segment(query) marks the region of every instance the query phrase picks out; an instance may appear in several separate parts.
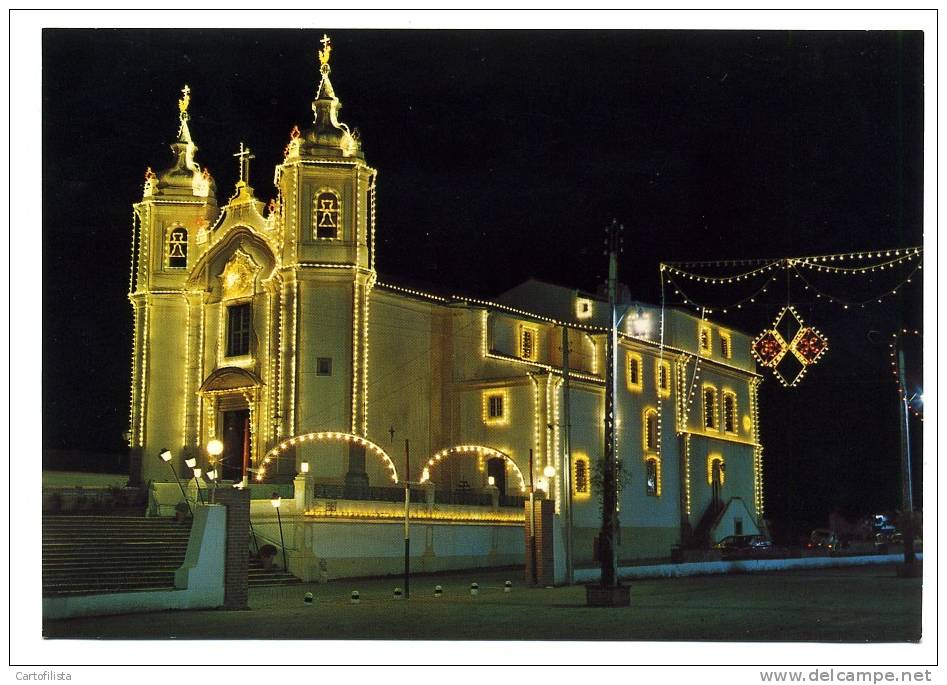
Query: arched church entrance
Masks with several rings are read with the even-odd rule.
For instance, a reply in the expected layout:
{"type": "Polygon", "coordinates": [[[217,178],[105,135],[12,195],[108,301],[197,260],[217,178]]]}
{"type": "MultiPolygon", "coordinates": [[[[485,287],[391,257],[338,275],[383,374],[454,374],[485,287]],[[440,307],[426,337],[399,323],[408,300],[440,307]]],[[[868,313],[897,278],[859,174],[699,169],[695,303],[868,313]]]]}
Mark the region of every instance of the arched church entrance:
{"type": "Polygon", "coordinates": [[[256,446],[254,419],[261,381],[255,374],[248,370],[236,367],[223,367],[210,374],[199,390],[205,417],[205,443],[215,437],[223,442],[223,450],[216,460],[208,463],[208,469],[215,468],[221,480],[238,482],[248,478],[253,469],[256,446]]]}

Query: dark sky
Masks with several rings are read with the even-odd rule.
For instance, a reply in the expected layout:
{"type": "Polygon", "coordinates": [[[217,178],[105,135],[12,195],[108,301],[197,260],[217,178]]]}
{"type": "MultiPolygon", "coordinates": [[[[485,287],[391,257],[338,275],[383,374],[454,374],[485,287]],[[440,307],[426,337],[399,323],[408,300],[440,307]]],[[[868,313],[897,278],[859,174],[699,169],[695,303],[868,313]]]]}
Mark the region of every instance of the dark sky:
{"type": "MultiPolygon", "coordinates": [[[[531,276],[592,290],[603,276],[602,229],[614,216],[627,227],[620,274],[637,299],[659,299],[658,262],[811,255],[922,244],[923,132],[923,36],[920,32],[510,31],[333,31],[333,85],[343,104],[342,119],[359,132],[369,162],[378,169],[378,268],[384,279],[443,292],[493,296],[531,276]]],[[[256,153],[250,176],[261,200],[275,195],[271,176],[293,125],[307,126],[318,77],[315,56],[322,30],[46,30],[43,54],[44,448],[120,453],[128,414],[131,315],[127,298],[131,219],[146,167],[166,168],[177,127],[177,99],[184,82],[192,88],[190,129],[200,149],[197,160],[215,175],[221,204],[230,196],[238,169],[231,155],[244,140],[256,153]]],[[[830,350],[797,389],[784,390],[770,376],[760,392],[769,513],[819,523],[834,506],[854,513],[895,507],[899,498],[897,396],[888,367],[887,344],[871,344],[867,332],[921,326],[920,278],[896,296],[861,310],[842,310],[794,287],[773,287],[765,298],[720,320],[756,335],[788,300],[830,339],[830,350]]],[[[824,282],[837,295],[862,301],[885,289],[886,280],[850,280],[824,282]]],[[[724,289],[702,291],[709,302],[724,303],[740,294],[724,289]]],[[[911,353],[912,379],[920,379],[920,355],[911,353]]]]}

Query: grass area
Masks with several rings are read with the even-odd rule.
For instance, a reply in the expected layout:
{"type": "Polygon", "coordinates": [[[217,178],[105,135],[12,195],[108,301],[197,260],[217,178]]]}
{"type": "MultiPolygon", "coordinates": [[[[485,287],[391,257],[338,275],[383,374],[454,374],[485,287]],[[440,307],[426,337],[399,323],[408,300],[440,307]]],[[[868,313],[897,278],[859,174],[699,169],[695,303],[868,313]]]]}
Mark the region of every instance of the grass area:
{"type": "Polygon", "coordinates": [[[164,612],[152,614],[85,618],[44,622],[44,636],[54,638],[315,639],[529,640],[614,640],[895,642],[919,640],[921,626],[921,579],[896,579],[894,566],[850,568],[632,581],[631,608],[595,609],[586,607],[583,586],[532,590],[522,586],[522,576],[511,572],[472,573],[412,578],[410,600],[394,601],[391,592],[401,579],[346,580],[250,590],[250,612],[221,610],[164,612]],[[349,596],[352,589],[360,590],[361,604],[351,606],[349,596]],[[480,582],[480,594],[473,598],[468,591],[470,581],[480,582]],[[314,592],[315,602],[307,606],[302,600],[306,591],[314,592]],[[515,583],[511,594],[501,590],[506,578],[515,583]],[[433,598],[434,584],[443,586],[443,597],[433,598]]]}
{"type": "Polygon", "coordinates": [[[42,475],[42,486],[45,488],[62,487],[66,488],[77,487],[99,488],[116,487],[123,487],[128,481],[128,474],[120,474],[92,473],[69,471],[59,471],[43,470],[42,475]]]}

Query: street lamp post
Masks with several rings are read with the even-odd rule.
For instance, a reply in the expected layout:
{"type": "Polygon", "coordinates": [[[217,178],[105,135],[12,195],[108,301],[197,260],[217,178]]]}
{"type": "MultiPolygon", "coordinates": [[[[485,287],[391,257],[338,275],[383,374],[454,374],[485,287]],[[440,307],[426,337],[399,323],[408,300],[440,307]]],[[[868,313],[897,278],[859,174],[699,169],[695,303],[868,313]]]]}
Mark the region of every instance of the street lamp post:
{"type": "Polygon", "coordinates": [[[280,495],[276,492],[274,492],[271,499],[271,505],[275,508],[277,515],[283,561],[283,569],[288,572],[288,567],[286,557],[285,545],[280,513],[281,499],[280,495]]]}
{"type": "Polygon", "coordinates": [[[219,439],[213,438],[206,444],[206,450],[208,454],[208,461],[211,468],[207,473],[207,477],[211,482],[210,501],[214,504],[216,488],[216,483],[218,476],[218,457],[222,454],[224,447],[223,443],[219,439]]]}
{"type": "Polygon", "coordinates": [[[193,514],[186,493],[174,468],[172,461],[172,453],[166,448],[162,448],[159,453],[159,458],[167,464],[171,470],[176,482],[181,490],[186,505],[189,513],[193,514]]]}

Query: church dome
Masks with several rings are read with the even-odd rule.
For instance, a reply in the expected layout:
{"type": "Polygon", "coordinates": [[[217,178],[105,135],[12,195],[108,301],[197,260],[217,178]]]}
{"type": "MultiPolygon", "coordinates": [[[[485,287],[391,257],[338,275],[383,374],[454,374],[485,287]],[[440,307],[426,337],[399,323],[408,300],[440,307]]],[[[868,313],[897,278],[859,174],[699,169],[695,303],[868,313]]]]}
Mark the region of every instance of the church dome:
{"type": "Polygon", "coordinates": [[[189,116],[187,111],[190,99],[190,90],[186,85],[182,91],[183,96],[179,101],[179,115],[180,125],[177,140],[170,146],[175,159],[171,166],[155,175],[150,185],[151,195],[168,195],[207,198],[216,204],[216,185],[208,170],[200,167],[195,160],[195,155],[198,149],[191,136],[188,125],[189,116]]]}
{"type": "Polygon", "coordinates": [[[330,78],[329,55],[332,49],[327,37],[323,38],[324,49],[319,52],[321,64],[320,70],[321,78],[315,99],[312,103],[314,118],[312,127],[300,132],[294,131],[287,152],[287,156],[363,158],[363,154],[358,140],[346,124],[340,121],[338,115],[342,105],[335,93],[330,78]]]}

